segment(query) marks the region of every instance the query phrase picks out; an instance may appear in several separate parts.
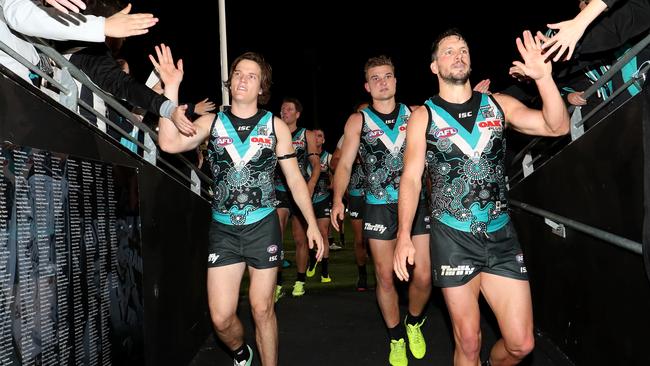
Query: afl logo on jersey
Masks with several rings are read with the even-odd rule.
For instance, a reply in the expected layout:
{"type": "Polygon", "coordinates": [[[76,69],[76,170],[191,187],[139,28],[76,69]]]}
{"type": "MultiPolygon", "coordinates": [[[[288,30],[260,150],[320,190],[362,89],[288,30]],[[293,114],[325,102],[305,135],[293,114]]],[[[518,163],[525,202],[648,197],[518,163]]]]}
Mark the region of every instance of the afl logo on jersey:
{"type": "Polygon", "coordinates": [[[216,141],[218,146],[223,147],[232,144],[233,140],[232,138],[225,136],[221,137],[217,137],[216,141]]]}
{"type": "Polygon", "coordinates": [[[440,129],[434,133],[435,138],[440,139],[444,138],[448,138],[457,134],[458,132],[459,131],[455,128],[451,127],[448,127],[440,129]]]}
{"type": "Polygon", "coordinates": [[[367,137],[371,139],[375,139],[380,137],[380,136],[384,135],[384,131],[382,130],[372,130],[367,133],[367,137]]]}

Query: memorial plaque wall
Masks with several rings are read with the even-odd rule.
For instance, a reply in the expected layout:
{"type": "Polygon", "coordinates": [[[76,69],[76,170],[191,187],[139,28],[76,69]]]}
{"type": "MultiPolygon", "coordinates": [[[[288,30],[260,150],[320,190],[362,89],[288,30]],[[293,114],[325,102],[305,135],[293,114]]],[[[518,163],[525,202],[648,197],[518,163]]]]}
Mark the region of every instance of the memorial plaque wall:
{"type": "Polygon", "coordinates": [[[138,206],[137,173],[135,169],[16,145],[0,144],[0,278],[0,365],[138,365],[143,363],[143,341],[142,264],[138,206]]]}

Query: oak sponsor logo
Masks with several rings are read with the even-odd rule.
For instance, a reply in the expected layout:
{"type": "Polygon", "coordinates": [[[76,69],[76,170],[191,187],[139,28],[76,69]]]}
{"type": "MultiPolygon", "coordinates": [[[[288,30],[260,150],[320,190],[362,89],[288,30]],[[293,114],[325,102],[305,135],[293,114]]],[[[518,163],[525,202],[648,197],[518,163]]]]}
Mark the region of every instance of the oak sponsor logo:
{"type": "Polygon", "coordinates": [[[486,128],[492,130],[498,130],[503,128],[501,121],[502,120],[490,120],[486,121],[483,121],[478,123],[479,128],[483,128],[482,129],[486,128]]]}
{"type": "Polygon", "coordinates": [[[304,148],[305,146],[305,142],[301,140],[296,140],[298,141],[292,141],[292,146],[293,144],[294,149],[297,148],[304,148]]]}
{"type": "Polygon", "coordinates": [[[257,136],[251,138],[251,142],[262,146],[263,147],[272,147],[273,143],[273,141],[272,139],[268,137],[263,137],[257,136]]]}

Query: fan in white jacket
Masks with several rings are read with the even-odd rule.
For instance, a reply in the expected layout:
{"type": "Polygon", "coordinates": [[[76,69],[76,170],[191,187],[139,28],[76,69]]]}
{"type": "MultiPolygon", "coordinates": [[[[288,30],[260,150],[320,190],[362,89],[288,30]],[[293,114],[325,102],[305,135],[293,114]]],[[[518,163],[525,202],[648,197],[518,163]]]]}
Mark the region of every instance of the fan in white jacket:
{"type": "MultiPolygon", "coordinates": [[[[19,54],[35,65],[39,64],[39,56],[34,46],[15,33],[21,33],[28,36],[40,37],[55,40],[75,40],[93,42],[103,42],[106,36],[119,38],[143,34],[147,32],[149,28],[157,23],[158,19],[151,14],[146,13],[136,14],[130,14],[131,4],[119,12],[108,18],[86,15],[67,15],[52,7],[45,7],[31,0],[0,0],[0,40],[19,54]]],[[[0,51],[0,63],[24,79],[29,81],[29,70],[6,53],[0,51]]]]}

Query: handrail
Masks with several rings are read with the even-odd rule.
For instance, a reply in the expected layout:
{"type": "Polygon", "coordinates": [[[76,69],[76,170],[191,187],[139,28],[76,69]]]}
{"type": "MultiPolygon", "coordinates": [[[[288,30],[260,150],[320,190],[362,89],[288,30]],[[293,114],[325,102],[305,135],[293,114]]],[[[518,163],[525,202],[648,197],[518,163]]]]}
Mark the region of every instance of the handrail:
{"type": "Polygon", "coordinates": [[[146,146],[136,139],[131,136],[125,131],[120,127],[101,114],[91,106],[86,103],[86,102],[82,100],[78,100],[77,103],[82,107],[90,112],[105,123],[110,126],[124,136],[128,136],[130,141],[143,149],[148,152],[151,150],[146,146]]]}
{"type": "Polygon", "coordinates": [[[41,43],[33,43],[36,48],[41,52],[52,59],[58,64],[67,67],[71,75],[94,93],[98,95],[108,105],[124,117],[135,126],[151,135],[154,142],[157,142],[157,134],[145,124],[137,120],[130,111],[129,111],[114,98],[95,85],[87,76],[87,75],[77,68],[58,52],[45,43],[46,42],[39,38],[34,38],[41,43]]]}
{"type": "MultiPolygon", "coordinates": [[[[158,139],[157,133],[148,126],[140,121],[113,97],[96,86],[83,72],[73,65],[63,56],[40,38],[19,35],[25,40],[33,44],[38,50],[58,64],[61,68],[65,68],[73,77],[83,85],[87,87],[120,115],[143,132],[147,133],[156,144],[158,139]]],[[[60,83],[5,44],[0,41],[0,49],[15,59],[27,68],[49,82],[54,87],[67,96],[74,97],[81,108],[86,109],[119,133],[123,137],[127,139],[148,153],[152,150],[136,139],[86,103],[78,99],[77,95],[70,95],[76,93],[60,83]]],[[[178,154],[174,156],[193,171],[198,178],[209,186],[213,184],[212,179],[202,172],[182,155],[178,154]]],[[[180,177],[194,186],[198,185],[191,178],[177,169],[158,154],[156,154],[156,159],[180,177]]],[[[212,195],[201,186],[201,191],[207,196],[212,195]]]]}
{"type": "MultiPolygon", "coordinates": [[[[642,78],[645,78],[645,76],[650,70],[650,63],[643,65],[636,75],[626,82],[613,93],[607,100],[613,99],[619,95],[626,90],[630,86],[638,81],[642,78]]],[[[586,121],[598,112],[605,107],[605,103],[601,103],[588,113],[588,114],[575,124],[576,127],[581,127],[586,121]]]]}
{"type": "Polygon", "coordinates": [[[542,217],[547,218],[565,225],[583,233],[587,234],[619,247],[640,255],[643,253],[643,248],[642,244],[620,236],[582,223],[565,217],[516,200],[510,199],[509,204],[542,217]]]}
{"type": "Polygon", "coordinates": [[[538,136],[534,138],[515,155],[512,160],[512,164],[513,164],[517,161],[523,158],[523,156],[529,152],[542,138],[543,137],[538,136]]]}
{"type": "Polygon", "coordinates": [[[16,60],[20,62],[24,66],[41,77],[46,80],[57,88],[62,92],[67,95],[71,92],[61,84],[45,73],[38,67],[30,62],[21,55],[5,44],[4,42],[0,41],[0,49],[16,60]]]}
{"type": "MultiPolygon", "coordinates": [[[[616,62],[610,67],[608,71],[593,84],[585,90],[583,97],[585,99],[587,99],[595,93],[598,89],[604,85],[621,69],[634,57],[650,43],[650,32],[648,35],[631,48],[616,62]]],[[[611,96],[608,100],[613,99],[611,96]]]]}
{"type": "MultiPolygon", "coordinates": [[[[610,97],[600,103],[585,116],[581,118],[572,125],[572,135],[574,129],[579,129],[591,118],[619,95],[625,91],[631,85],[640,80],[645,80],[648,72],[650,72],[650,63],[647,62],[642,65],[634,76],[614,91],[610,97]]],[[[542,139],[538,138],[535,138],[517,153],[512,161],[511,165],[515,165],[518,159],[522,158],[526,154],[542,139]]],[[[523,173],[523,165],[522,168],[513,175],[509,182],[513,182],[515,177],[517,177],[523,173]]],[[[529,167],[539,159],[542,155],[537,155],[532,161],[528,162],[527,167],[529,167]]],[[[603,79],[607,76],[609,79],[613,76],[608,71],[599,80],[603,79]]],[[[580,109],[575,109],[578,114],[580,109]]],[[[650,36],[645,39],[650,40],[650,36]]],[[[555,146],[554,142],[551,146],[555,146]]],[[[648,87],[646,84],[644,87],[648,87]]]]}
{"type": "MultiPolygon", "coordinates": [[[[59,53],[48,45],[45,41],[39,38],[34,38],[41,43],[33,43],[41,52],[55,61],[56,63],[67,67],[73,77],[96,94],[102,99],[119,114],[141,130],[149,134],[154,142],[157,143],[158,139],[157,133],[148,126],[140,121],[113,97],[98,87],[80,70],[59,53]]],[[[199,170],[184,157],[180,154],[176,157],[186,165],[195,171],[199,177],[211,184],[212,180],[199,170]]],[[[197,184],[188,177],[181,173],[180,175],[193,185],[197,184]]],[[[164,162],[166,166],[171,167],[173,166],[167,162],[164,162]]],[[[157,156],[157,160],[163,161],[165,160],[157,156]]],[[[133,136],[126,134],[124,137],[128,138],[133,136]]],[[[145,148],[147,152],[150,149],[145,148]]],[[[178,174],[179,172],[174,169],[178,174]]]]}
{"type": "MultiPolygon", "coordinates": [[[[645,37],[631,48],[616,62],[610,67],[608,71],[604,74],[592,85],[585,91],[583,98],[587,99],[597,91],[601,87],[611,80],[620,69],[624,66],[643,49],[650,43],[650,32],[645,37]]],[[[627,89],[630,85],[644,77],[649,70],[648,66],[643,64],[635,76],[614,92],[612,96],[598,104],[593,110],[574,124],[571,128],[580,128],[599,111],[603,109],[608,104],[617,96],[627,89]]],[[[512,166],[535,146],[543,139],[535,138],[517,153],[512,162],[512,166]]],[[[516,175],[517,177],[523,173],[523,167],[509,180],[512,181],[516,175]]],[[[538,158],[537,156],[534,160],[528,163],[529,168],[538,158]]]]}

